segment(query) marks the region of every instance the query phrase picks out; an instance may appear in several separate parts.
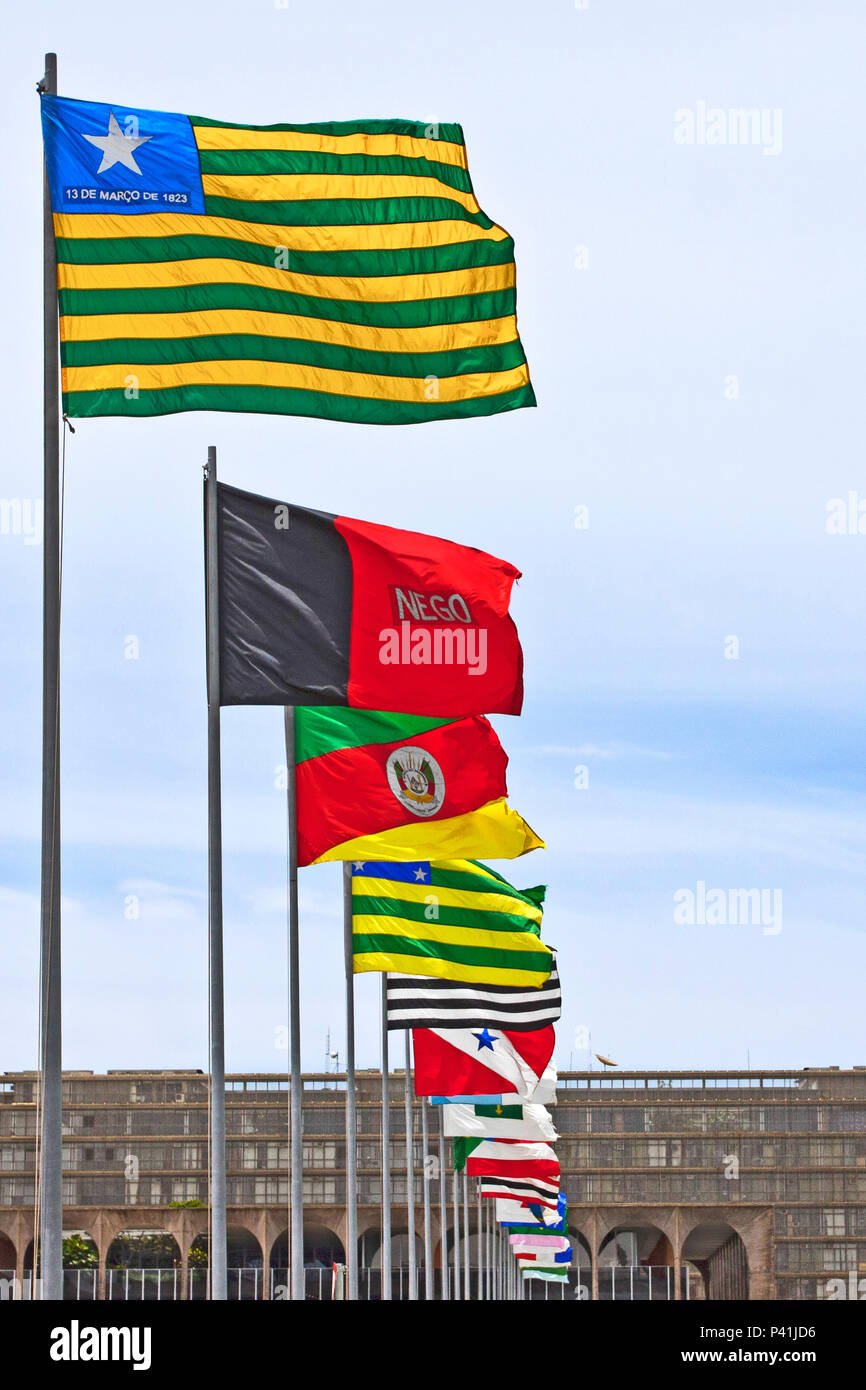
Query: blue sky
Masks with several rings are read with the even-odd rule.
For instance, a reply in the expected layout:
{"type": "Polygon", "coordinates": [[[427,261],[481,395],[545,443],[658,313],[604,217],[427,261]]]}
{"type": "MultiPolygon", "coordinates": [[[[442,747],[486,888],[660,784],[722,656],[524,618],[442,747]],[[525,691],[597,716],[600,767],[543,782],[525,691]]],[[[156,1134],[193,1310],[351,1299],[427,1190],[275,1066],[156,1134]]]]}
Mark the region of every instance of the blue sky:
{"type": "MultiPolygon", "coordinates": [[[[549,883],[546,937],[558,947],[565,1000],[556,1058],[586,1066],[586,1042],[628,1067],[762,1067],[866,1063],[861,1036],[866,832],[863,569],[866,534],[828,535],[827,503],[866,488],[862,462],[863,278],[864,15],[857,4],[708,4],[551,0],[543,6],[443,0],[431,11],[384,0],[277,6],[270,0],[180,6],[157,0],[133,14],[108,3],[43,1],[8,18],[0,103],[7,136],[0,230],[8,275],[3,353],[3,498],[37,498],[41,487],[41,174],[36,84],[46,48],[58,50],[62,94],[252,122],[390,117],[462,122],[480,206],[516,237],[520,325],[540,408],[492,419],[388,430],[278,417],[192,414],[148,421],[82,420],[68,444],[62,672],[66,1067],[206,1065],[205,766],[201,465],[215,443],[224,480],[288,500],[448,536],[505,555],[525,572],[514,605],[527,655],[525,715],[495,721],[510,755],[510,797],[550,846],[506,870],[517,884],[549,883]],[[675,924],[674,893],[697,886],[782,891],[783,926],[675,924]],[[677,143],[677,113],[700,107],[766,111],[779,145],[677,143]],[[127,637],[138,637],[139,659],[123,658],[127,637]]],[[[277,1032],[285,1021],[285,812],[274,774],[283,759],[279,711],[230,709],[223,716],[228,1067],[283,1070],[277,1032]]],[[[0,1069],[35,1066],[38,935],[41,550],[18,535],[2,535],[0,902],[6,982],[0,1021],[0,1069]]],[[[304,1063],[323,1065],[326,1030],[343,1050],[339,869],[301,872],[304,1063]]],[[[358,1064],[378,1064],[376,980],[358,980],[358,1064]]]]}

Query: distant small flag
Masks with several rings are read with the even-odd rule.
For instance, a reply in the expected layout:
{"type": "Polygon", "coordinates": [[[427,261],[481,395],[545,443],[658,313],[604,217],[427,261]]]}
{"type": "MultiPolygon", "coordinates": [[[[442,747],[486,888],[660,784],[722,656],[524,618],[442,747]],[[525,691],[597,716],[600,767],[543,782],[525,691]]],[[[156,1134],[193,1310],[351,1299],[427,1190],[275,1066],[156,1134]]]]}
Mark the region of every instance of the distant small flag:
{"type": "Polygon", "coordinates": [[[386,986],[388,1027],[392,1029],[436,1027],[505,1028],[511,1032],[532,1031],[557,1022],[561,1014],[561,988],[554,958],[549,976],[540,989],[487,984],[473,984],[437,979],[421,979],[414,975],[388,974],[386,986]]]}

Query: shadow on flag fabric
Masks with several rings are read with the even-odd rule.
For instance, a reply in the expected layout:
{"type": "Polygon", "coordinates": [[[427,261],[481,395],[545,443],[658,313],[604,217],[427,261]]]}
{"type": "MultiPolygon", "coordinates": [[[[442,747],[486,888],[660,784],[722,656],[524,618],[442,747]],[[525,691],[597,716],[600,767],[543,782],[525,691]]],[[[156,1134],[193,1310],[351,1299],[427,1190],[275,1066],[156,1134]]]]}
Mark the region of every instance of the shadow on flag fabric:
{"type": "Polygon", "coordinates": [[[537,835],[505,802],[507,757],[489,722],[480,716],[455,721],[331,708],[300,707],[295,712],[296,787],[299,865],[331,861],[415,861],[435,859],[514,858],[544,845],[537,835]]]}
{"type": "Polygon", "coordinates": [[[522,652],[508,602],[519,571],[512,565],[482,551],[431,536],[300,507],[217,484],[221,704],[335,705],[361,709],[398,709],[408,714],[463,717],[474,714],[520,714],[523,699],[522,652]]]}
{"type": "Polygon", "coordinates": [[[537,1097],[545,1070],[552,1056],[555,1039],[554,1028],[550,1027],[532,1032],[510,1034],[502,1030],[438,1029],[414,1030],[415,1093],[420,1096],[491,1094],[496,1083],[504,1096],[514,1092],[513,1099],[540,1103],[537,1097]]]}
{"type": "Polygon", "coordinates": [[[473,986],[454,985],[456,981],[487,980],[520,987],[515,993],[537,995],[549,977],[553,952],[539,940],[541,912],[537,896],[544,890],[534,889],[522,894],[485,865],[469,860],[397,863],[366,861],[352,864],[353,962],[354,972],[411,970],[412,975],[389,975],[386,986],[388,1028],[404,1028],[449,1025],[448,1000],[433,1011],[423,989],[430,985],[431,998],[437,999],[440,986],[445,993],[473,986]]]}
{"type": "Polygon", "coordinates": [[[42,95],[42,123],[57,245],[64,411],[70,416],[151,416],[190,410],[265,412],[377,424],[403,424],[498,413],[536,404],[516,323],[514,246],[510,236],[479,209],[470,180],[461,126],[382,120],[252,126],[174,113],[42,95]]]}

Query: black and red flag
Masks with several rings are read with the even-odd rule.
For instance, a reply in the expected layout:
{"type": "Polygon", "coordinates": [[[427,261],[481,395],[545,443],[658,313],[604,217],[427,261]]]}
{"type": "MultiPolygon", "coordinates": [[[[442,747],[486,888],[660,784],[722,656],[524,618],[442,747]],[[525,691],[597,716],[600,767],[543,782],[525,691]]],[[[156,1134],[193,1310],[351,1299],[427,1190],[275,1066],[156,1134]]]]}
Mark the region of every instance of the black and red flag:
{"type": "Polygon", "coordinates": [[[517,568],[480,550],[430,536],[287,504],[218,484],[221,704],[333,705],[444,717],[491,713],[520,714],[523,695],[521,646],[508,607],[517,568]]]}

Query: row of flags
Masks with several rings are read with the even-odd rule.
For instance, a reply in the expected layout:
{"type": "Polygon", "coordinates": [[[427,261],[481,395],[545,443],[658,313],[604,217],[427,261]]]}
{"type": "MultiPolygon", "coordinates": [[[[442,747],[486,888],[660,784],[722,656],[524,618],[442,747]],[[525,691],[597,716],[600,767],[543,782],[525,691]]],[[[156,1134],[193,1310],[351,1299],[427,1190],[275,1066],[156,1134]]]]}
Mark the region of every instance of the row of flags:
{"type": "MultiPolygon", "coordinates": [[[[440,978],[389,973],[386,988],[388,1027],[413,1027],[415,1092],[440,1106],[443,1135],[452,1141],[454,1170],[476,1181],[480,1197],[494,1202],[496,1218],[502,1225],[524,1278],[567,1281],[572,1253],[567,1230],[566,1201],[555,1146],[558,1136],[549,1108],[556,1100],[556,1075],[552,1060],[562,991],[552,949],[540,984],[537,975],[529,988],[495,983],[476,968],[470,983],[465,965],[452,958],[436,962],[440,978]]],[[[501,880],[502,896],[538,904],[537,913],[526,919],[540,932],[542,888],[519,893],[501,880]]],[[[353,869],[353,884],[385,866],[367,865],[353,869]]],[[[478,863],[470,867],[483,876],[492,872],[478,863]]],[[[468,937],[476,928],[467,923],[463,931],[468,937]]]]}
{"type": "MultiPolygon", "coordinates": [[[[206,528],[218,575],[218,704],[293,706],[294,833],[298,864],[351,863],[353,969],[386,973],[387,1025],[413,1030],[416,1093],[439,1106],[455,1159],[492,1202],[526,1276],[564,1278],[570,1251],[550,1107],[555,1102],[554,1027],[562,1005],[554,952],[541,938],[543,888],[516,889],[481,860],[515,859],[544,845],[507,799],[507,755],[486,716],[521,713],[524,657],[508,605],[519,571],[508,562],[465,544],[279,501],[220,484],[215,489],[216,525],[206,528]]],[[[63,409],[68,417],[151,416],[194,410],[276,413],[373,424],[402,424],[493,414],[536,404],[516,323],[514,247],[510,236],[481,210],[473,193],[461,127],[390,120],[262,127],[42,94],[42,119],[57,258],[63,409]]]]}

